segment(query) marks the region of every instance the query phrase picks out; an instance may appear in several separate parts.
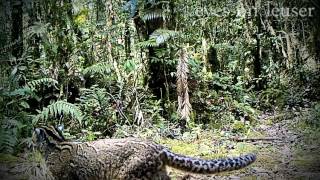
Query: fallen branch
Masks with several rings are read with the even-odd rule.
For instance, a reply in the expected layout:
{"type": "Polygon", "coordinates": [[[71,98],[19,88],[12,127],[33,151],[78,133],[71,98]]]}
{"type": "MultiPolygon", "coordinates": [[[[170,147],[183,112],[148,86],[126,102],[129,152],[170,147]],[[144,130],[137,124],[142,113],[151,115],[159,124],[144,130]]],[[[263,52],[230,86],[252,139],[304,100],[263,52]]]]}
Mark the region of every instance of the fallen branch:
{"type": "Polygon", "coordinates": [[[267,137],[263,138],[241,138],[236,137],[228,139],[234,141],[238,142],[253,141],[251,142],[260,141],[272,141],[283,140],[280,138],[267,137]]]}

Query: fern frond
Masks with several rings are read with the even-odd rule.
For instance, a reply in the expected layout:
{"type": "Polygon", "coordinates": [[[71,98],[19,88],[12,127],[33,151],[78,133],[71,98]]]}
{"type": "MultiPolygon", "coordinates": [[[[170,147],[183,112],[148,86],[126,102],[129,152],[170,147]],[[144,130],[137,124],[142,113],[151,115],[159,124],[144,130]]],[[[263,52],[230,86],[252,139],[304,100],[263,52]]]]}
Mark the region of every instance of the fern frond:
{"type": "Polygon", "coordinates": [[[18,127],[22,124],[18,121],[14,119],[10,118],[5,118],[1,124],[0,133],[0,152],[11,153],[13,153],[18,141],[17,136],[18,127]]]}
{"type": "Polygon", "coordinates": [[[154,10],[150,10],[141,14],[144,14],[142,15],[142,19],[145,21],[153,21],[157,19],[161,19],[159,18],[165,19],[167,18],[164,14],[161,9],[158,9],[154,10]]]}
{"type": "Polygon", "coordinates": [[[35,80],[28,82],[26,86],[25,87],[25,88],[29,88],[33,90],[35,90],[42,85],[46,85],[47,87],[51,86],[55,86],[54,87],[58,84],[58,81],[52,78],[44,78],[36,80],[35,80]]]}
{"type": "Polygon", "coordinates": [[[176,37],[179,33],[176,31],[165,29],[157,29],[150,35],[149,40],[137,43],[137,46],[142,48],[151,47],[160,47],[158,46],[166,42],[171,38],[176,37]]]}
{"type": "Polygon", "coordinates": [[[79,99],[81,103],[85,105],[96,106],[102,107],[108,105],[109,103],[109,98],[107,95],[106,89],[102,88],[98,88],[98,87],[94,85],[90,89],[84,88],[80,89],[81,95],[81,96],[79,99]]]}
{"type": "Polygon", "coordinates": [[[159,46],[156,41],[155,39],[149,39],[149,40],[137,43],[136,46],[141,48],[154,47],[158,47],[159,46]]]}
{"type": "Polygon", "coordinates": [[[11,153],[15,152],[14,151],[14,149],[17,143],[17,139],[14,133],[13,135],[12,132],[11,132],[7,129],[2,129],[0,132],[0,152],[11,153]]]}
{"type": "Polygon", "coordinates": [[[49,27],[49,23],[45,24],[44,24],[40,22],[35,22],[34,25],[30,26],[26,32],[27,36],[30,36],[28,37],[35,35],[35,34],[39,36],[40,36],[46,33],[47,31],[48,25],[49,27]]]}
{"type": "Polygon", "coordinates": [[[159,45],[166,42],[167,41],[171,38],[175,37],[178,33],[177,31],[165,29],[159,29],[155,30],[150,36],[150,39],[153,39],[157,41],[155,42],[159,45]]]}
{"type": "Polygon", "coordinates": [[[109,74],[111,71],[111,64],[106,62],[101,62],[103,63],[97,63],[84,69],[83,72],[84,76],[85,75],[100,74],[101,75],[109,74]]]}
{"type": "Polygon", "coordinates": [[[9,96],[9,97],[12,96],[23,96],[27,95],[32,94],[32,90],[28,87],[24,86],[26,87],[19,88],[14,90],[10,92],[5,92],[0,95],[9,96]]]}
{"type": "Polygon", "coordinates": [[[56,118],[63,115],[64,116],[68,116],[74,119],[78,120],[79,124],[81,124],[83,116],[81,111],[78,107],[73,104],[60,100],[62,101],[58,101],[49,105],[40,112],[39,113],[39,114],[35,116],[34,121],[33,123],[37,123],[39,120],[43,120],[46,121],[50,118],[56,118]]]}

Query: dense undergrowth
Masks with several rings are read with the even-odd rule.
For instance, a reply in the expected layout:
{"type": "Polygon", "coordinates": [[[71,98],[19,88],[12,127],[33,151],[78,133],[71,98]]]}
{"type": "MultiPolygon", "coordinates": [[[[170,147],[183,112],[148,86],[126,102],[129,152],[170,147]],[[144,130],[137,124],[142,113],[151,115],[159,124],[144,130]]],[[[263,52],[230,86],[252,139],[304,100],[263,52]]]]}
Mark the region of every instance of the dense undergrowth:
{"type": "MultiPolygon", "coordinates": [[[[0,153],[18,156],[29,150],[31,133],[34,127],[45,124],[52,125],[64,124],[66,137],[73,140],[90,141],[101,138],[122,137],[134,136],[153,139],[170,147],[181,154],[211,158],[260,150],[249,143],[233,143],[231,139],[235,137],[265,137],[264,132],[255,129],[262,124],[259,117],[264,113],[299,112],[302,107],[312,109],[300,119],[304,128],[298,127],[305,133],[316,134],[320,127],[319,82],[319,32],[314,24],[318,23],[319,10],[314,10],[314,16],[280,18],[282,17],[265,17],[262,12],[258,17],[249,15],[254,5],[260,13],[268,7],[248,1],[221,1],[217,2],[197,1],[94,1],[88,0],[64,1],[48,1],[45,5],[42,1],[34,0],[26,3],[1,2],[4,9],[1,13],[1,19],[4,24],[1,28],[0,101],[0,153]],[[217,13],[207,15],[203,9],[209,9],[217,13]],[[202,15],[190,13],[203,11],[202,15]],[[303,26],[296,22],[304,22],[303,26]]],[[[271,4],[275,7],[314,7],[313,3],[282,0],[283,4],[271,4]]],[[[306,140],[314,138],[312,134],[306,140]]],[[[270,125],[276,122],[270,121],[270,125]]],[[[270,148],[270,154],[274,151],[270,148]]]]}

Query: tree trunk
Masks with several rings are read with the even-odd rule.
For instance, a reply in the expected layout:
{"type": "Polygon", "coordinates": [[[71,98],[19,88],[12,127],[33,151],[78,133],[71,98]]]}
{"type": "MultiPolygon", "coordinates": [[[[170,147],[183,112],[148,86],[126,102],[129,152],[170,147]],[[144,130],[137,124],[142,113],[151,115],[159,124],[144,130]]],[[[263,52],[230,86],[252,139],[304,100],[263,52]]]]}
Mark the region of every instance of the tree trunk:
{"type": "Polygon", "coordinates": [[[258,30],[256,34],[256,49],[254,57],[254,75],[255,79],[257,79],[255,83],[255,89],[257,90],[261,90],[262,88],[262,84],[260,80],[258,80],[261,74],[261,44],[260,35],[262,31],[262,27],[260,14],[258,14],[256,18],[256,21],[258,30]]]}
{"type": "Polygon", "coordinates": [[[125,26],[125,39],[124,37],[125,41],[125,48],[126,58],[129,59],[130,59],[131,47],[131,36],[128,21],[126,21],[125,26]]]}
{"type": "Polygon", "coordinates": [[[22,42],[23,34],[23,29],[22,10],[22,5],[23,5],[21,0],[14,0],[11,5],[12,11],[11,10],[12,22],[12,26],[11,35],[12,41],[18,41],[18,42],[14,47],[12,51],[12,55],[16,57],[16,58],[20,58],[22,56],[23,50],[23,40],[22,42]]]}

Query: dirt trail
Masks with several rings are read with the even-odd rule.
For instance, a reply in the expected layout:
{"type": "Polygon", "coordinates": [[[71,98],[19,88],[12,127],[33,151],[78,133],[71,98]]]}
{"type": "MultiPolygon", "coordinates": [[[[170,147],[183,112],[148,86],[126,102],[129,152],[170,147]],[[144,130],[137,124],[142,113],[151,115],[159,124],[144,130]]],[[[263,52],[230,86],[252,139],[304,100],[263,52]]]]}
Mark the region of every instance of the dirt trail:
{"type": "Polygon", "coordinates": [[[288,180],[295,179],[320,180],[320,140],[316,137],[311,138],[305,136],[307,135],[299,130],[299,123],[308,112],[308,109],[305,109],[300,112],[279,114],[264,114],[259,117],[259,124],[255,129],[255,131],[263,133],[265,137],[259,138],[247,139],[249,143],[253,144],[257,147],[258,151],[257,155],[258,157],[257,161],[252,165],[243,171],[233,173],[225,175],[213,175],[209,176],[193,175],[189,175],[185,176],[185,179],[273,179],[288,180]]]}
{"type": "Polygon", "coordinates": [[[261,152],[260,154],[266,153],[271,158],[269,163],[271,163],[266,169],[271,167],[272,169],[268,169],[268,176],[264,175],[257,169],[255,175],[272,179],[320,179],[320,170],[319,166],[320,162],[319,149],[320,145],[315,136],[315,139],[306,136],[306,134],[301,131],[301,127],[299,127],[300,122],[304,121],[304,117],[309,113],[308,109],[303,109],[299,112],[271,115],[261,115],[260,120],[261,124],[258,130],[262,132],[266,132],[266,136],[279,138],[280,140],[270,143],[269,147],[274,150],[273,154],[261,148],[267,143],[263,142],[257,146],[260,146],[261,152]],[[270,124],[270,120],[275,123],[270,124]],[[272,168],[272,162],[275,163],[272,168]]]}

